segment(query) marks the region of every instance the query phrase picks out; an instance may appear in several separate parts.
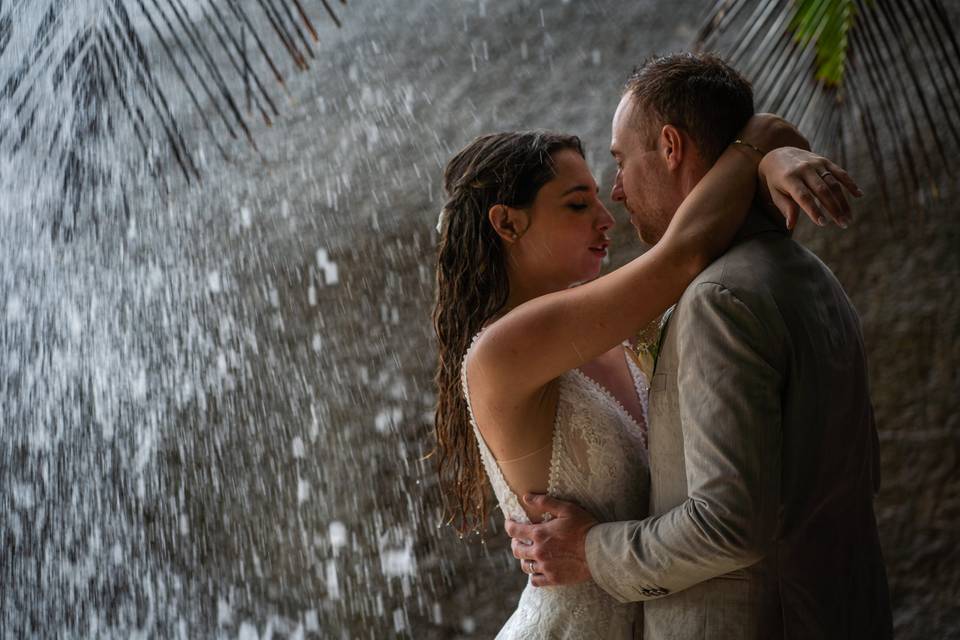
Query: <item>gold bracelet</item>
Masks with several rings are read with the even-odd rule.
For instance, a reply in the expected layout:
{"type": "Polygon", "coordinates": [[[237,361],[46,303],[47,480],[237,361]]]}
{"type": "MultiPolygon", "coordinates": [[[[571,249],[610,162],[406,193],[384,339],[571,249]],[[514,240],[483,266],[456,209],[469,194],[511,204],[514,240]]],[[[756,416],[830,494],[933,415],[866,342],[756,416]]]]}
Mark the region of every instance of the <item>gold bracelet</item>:
{"type": "Polygon", "coordinates": [[[739,144],[747,147],[755,151],[762,156],[766,156],[766,152],[765,152],[756,146],[745,141],[737,137],[732,144],[739,144]]]}

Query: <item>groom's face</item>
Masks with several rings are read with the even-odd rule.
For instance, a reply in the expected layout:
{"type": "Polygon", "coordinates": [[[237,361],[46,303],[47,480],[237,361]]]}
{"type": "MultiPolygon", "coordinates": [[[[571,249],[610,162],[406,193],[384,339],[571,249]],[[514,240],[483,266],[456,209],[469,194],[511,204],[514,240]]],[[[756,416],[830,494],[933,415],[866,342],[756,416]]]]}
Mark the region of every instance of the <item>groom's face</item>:
{"type": "Polygon", "coordinates": [[[673,178],[668,171],[660,153],[656,136],[647,133],[642,116],[638,117],[633,96],[628,93],[621,100],[613,119],[611,144],[610,151],[617,163],[617,173],[611,196],[614,201],[621,202],[629,213],[631,222],[644,242],[652,245],[657,243],[665,232],[676,208],[673,190],[673,178]]]}

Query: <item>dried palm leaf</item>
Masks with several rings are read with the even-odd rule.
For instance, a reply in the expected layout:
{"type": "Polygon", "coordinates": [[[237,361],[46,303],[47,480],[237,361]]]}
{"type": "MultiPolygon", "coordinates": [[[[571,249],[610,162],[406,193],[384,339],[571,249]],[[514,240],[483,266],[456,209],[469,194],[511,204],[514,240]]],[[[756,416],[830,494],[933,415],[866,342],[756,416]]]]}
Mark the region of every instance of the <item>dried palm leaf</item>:
{"type": "MultiPolygon", "coordinates": [[[[308,69],[315,55],[310,43],[318,40],[317,30],[298,0],[0,0],[0,152],[10,157],[23,156],[24,188],[33,190],[38,208],[51,212],[43,224],[54,236],[69,237],[84,214],[95,227],[105,211],[127,209],[129,187],[139,181],[115,157],[127,139],[134,137],[144,165],[163,193],[169,188],[167,165],[173,163],[188,183],[201,180],[202,171],[196,155],[204,144],[211,144],[223,158],[230,159],[224,137],[243,138],[257,151],[251,117],[255,115],[269,126],[280,113],[264,79],[268,74],[286,91],[281,66],[270,52],[284,50],[298,69],[308,69]],[[184,94],[193,107],[188,113],[172,109],[174,91],[184,94]],[[205,133],[200,138],[188,130],[195,117],[205,133]],[[149,54],[144,43],[150,40],[158,42],[149,54]],[[152,59],[154,50],[163,60],[152,59]]],[[[338,27],[341,22],[327,2],[322,2],[325,11],[338,27]]]]}

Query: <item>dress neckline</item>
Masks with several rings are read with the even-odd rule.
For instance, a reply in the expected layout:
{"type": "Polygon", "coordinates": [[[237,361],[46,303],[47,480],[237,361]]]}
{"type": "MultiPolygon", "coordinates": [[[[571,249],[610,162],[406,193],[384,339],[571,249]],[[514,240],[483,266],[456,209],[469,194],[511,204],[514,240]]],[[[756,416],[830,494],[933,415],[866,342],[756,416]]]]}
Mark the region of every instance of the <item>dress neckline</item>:
{"type": "MultiPolygon", "coordinates": [[[[642,426],[633,415],[609,389],[597,380],[583,372],[580,368],[575,368],[571,370],[589,385],[611,402],[622,416],[641,433],[645,432],[644,424],[642,426]]],[[[624,357],[627,368],[632,380],[634,391],[640,404],[642,411],[643,405],[643,399],[639,386],[640,380],[625,352],[624,357]]],[[[644,416],[644,423],[646,423],[646,416],[644,416]]]]}

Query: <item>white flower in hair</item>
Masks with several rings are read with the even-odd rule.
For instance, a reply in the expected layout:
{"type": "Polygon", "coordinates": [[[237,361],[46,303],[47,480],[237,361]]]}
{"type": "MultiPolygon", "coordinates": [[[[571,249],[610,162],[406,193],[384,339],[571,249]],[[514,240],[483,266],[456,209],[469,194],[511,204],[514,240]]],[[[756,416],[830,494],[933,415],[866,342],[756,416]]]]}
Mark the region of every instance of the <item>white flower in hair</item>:
{"type": "Polygon", "coordinates": [[[438,233],[442,233],[446,222],[449,216],[449,212],[445,207],[440,210],[437,222],[436,229],[438,233]]]}

